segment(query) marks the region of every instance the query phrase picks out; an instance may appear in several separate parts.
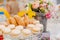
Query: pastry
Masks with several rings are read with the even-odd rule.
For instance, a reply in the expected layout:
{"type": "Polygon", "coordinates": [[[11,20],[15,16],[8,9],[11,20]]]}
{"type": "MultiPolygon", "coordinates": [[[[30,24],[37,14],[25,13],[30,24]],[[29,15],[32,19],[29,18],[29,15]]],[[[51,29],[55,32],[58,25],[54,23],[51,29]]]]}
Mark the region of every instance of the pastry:
{"type": "Polygon", "coordinates": [[[22,25],[25,26],[25,25],[22,19],[20,19],[22,18],[17,15],[14,16],[14,17],[18,25],[22,25]]]}
{"type": "Polygon", "coordinates": [[[32,19],[31,18],[31,22],[34,24],[40,23],[38,20],[32,19]]]}
{"type": "Polygon", "coordinates": [[[43,25],[41,24],[37,24],[34,26],[39,27],[42,29],[43,29],[43,25]]]}
{"type": "Polygon", "coordinates": [[[29,19],[28,16],[25,15],[24,18],[24,22],[26,27],[29,23],[29,19]]]}
{"type": "Polygon", "coordinates": [[[23,30],[23,26],[16,26],[16,29],[21,30],[23,30]]]}
{"type": "Polygon", "coordinates": [[[29,19],[29,24],[33,24],[33,19],[29,19]]]}
{"type": "Polygon", "coordinates": [[[43,25],[41,24],[36,24],[35,26],[40,28],[40,32],[43,32],[43,25]]]}
{"type": "Polygon", "coordinates": [[[36,26],[32,24],[28,24],[27,27],[27,29],[33,30],[31,29],[34,27],[36,26]]]}
{"type": "Polygon", "coordinates": [[[37,20],[36,20],[32,23],[36,24],[40,24],[41,23],[37,20]]]}
{"type": "Polygon", "coordinates": [[[40,28],[38,27],[33,27],[32,32],[34,34],[38,33],[39,31],[40,33],[40,28]]]}
{"type": "Polygon", "coordinates": [[[10,23],[16,25],[17,25],[16,20],[12,17],[10,17],[10,23]]]}
{"type": "Polygon", "coordinates": [[[11,31],[11,29],[7,27],[6,27],[2,29],[3,33],[5,34],[9,34],[11,31]]]}
{"type": "Polygon", "coordinates": [[[20,24],[21,26],[21,18],[17,15],[15,15],[14,18],[19,26],[20,24]]]}
{"type": "Polygon", "coordinates": [[[29,24],[35,24],[35,19],[29,19],[29,24]]]}
{"type": "Polygon", "coordinates": [[[23,36],[28,36],[32,34],[31,30],[27,29],[23,29],[22,32],[23,36]]]}
{"type": "Polygon", "coordinates": [[[18,36],[21,32],[21,31],[17,29],[13,29],[15,30],[12,30],[10,34],[12,35],[10,36],[18,36]]]}
{"type": "Polygon", "coordinates": [[[8,24],[8,28],[13,29],[15,28],[15,25],[14,24],[10,24],[9,26],[8,24]]]}
{"type": "Polygon", "coordinates": [[[5,25],[7,28],[7,25],[10,25],[6,22],[2,22],[1,24],[0,22],[0,25],[5,25]]]}

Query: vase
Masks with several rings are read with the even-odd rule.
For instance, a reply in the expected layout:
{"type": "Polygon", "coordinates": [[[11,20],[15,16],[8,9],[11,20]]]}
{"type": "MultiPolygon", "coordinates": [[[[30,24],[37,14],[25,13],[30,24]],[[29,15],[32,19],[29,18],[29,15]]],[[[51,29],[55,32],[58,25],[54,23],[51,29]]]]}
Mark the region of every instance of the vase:
{"type": "Polygon", "coordinates": [[[36,12],[36,14],[35,19],[39,20],[42,25],[43,23],[43,32],[46,32],[47,24],[47,19],[44,13],[36,12]]]}

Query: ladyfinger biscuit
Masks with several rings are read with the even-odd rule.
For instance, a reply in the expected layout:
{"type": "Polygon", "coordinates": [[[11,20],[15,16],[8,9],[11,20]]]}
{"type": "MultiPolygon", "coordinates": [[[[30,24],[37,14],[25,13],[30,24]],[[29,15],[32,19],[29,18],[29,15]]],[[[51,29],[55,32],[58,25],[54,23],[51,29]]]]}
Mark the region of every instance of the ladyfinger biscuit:
{"type": "Polygon", "coordinates": [[[12,17],[10,17],[10,23],[16,25],[17,25],[16,20],[12,17]]]}
{"type": "Polygon", "coordinates": [[[14,17],[18,25],[23,25],[24,27],[24,21],[23,23],[22,18],[17,15],[14,16],[14,17]]]}
{"type": "Polygon", "coordinates": [[[29,24],[29,20],[28,16],[25,16],[24,19],[25,26],[27,26],[29,24]]]}
{"type": "Polygon", "coordinates": [[[14,18],[19,26],[20,24],[21,26],[21,18],[19,16],[15,15],[14,18]]]}

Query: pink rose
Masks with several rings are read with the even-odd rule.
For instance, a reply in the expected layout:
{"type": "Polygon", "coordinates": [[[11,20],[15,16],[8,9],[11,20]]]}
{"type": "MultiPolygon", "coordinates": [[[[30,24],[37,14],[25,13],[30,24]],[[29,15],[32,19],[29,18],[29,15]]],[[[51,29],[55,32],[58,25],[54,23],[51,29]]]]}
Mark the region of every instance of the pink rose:
{"type": "Polygon", "coordinates": [[[39,2],[34,2],[32,5],[33,10],[34,9],[37,9],[39,6],[39,2]]]}
{"type": "Polygon", "coordinates": [[[46,18],[49,19],[51,18],[51,15],[49,11],[46,15],[46,18]]]}

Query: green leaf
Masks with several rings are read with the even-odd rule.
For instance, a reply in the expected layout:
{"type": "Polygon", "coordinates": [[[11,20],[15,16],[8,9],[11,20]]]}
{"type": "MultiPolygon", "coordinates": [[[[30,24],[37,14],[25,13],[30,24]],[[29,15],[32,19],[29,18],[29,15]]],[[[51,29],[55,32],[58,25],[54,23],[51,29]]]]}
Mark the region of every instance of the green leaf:
{"type": "Polygon", "coordinates": [[[43,13],[45,13],[45,9],[44,8],[40,8],[40,11],[43,13]]]}
{"type": "Polygon", "coordinates": [[[30,9],[32,5],[30,2],[29,5],[30,9]]]}
{"type": "Polygon", "coordinates": [[[49,1],[47,4],[50,5],[54,5],[49,1]]]}
{"type": "Polygon", "coordinates": [[[40,5],[41,4],[44,2],[42,0],[38,0],[40,1],[40,5]]]}

